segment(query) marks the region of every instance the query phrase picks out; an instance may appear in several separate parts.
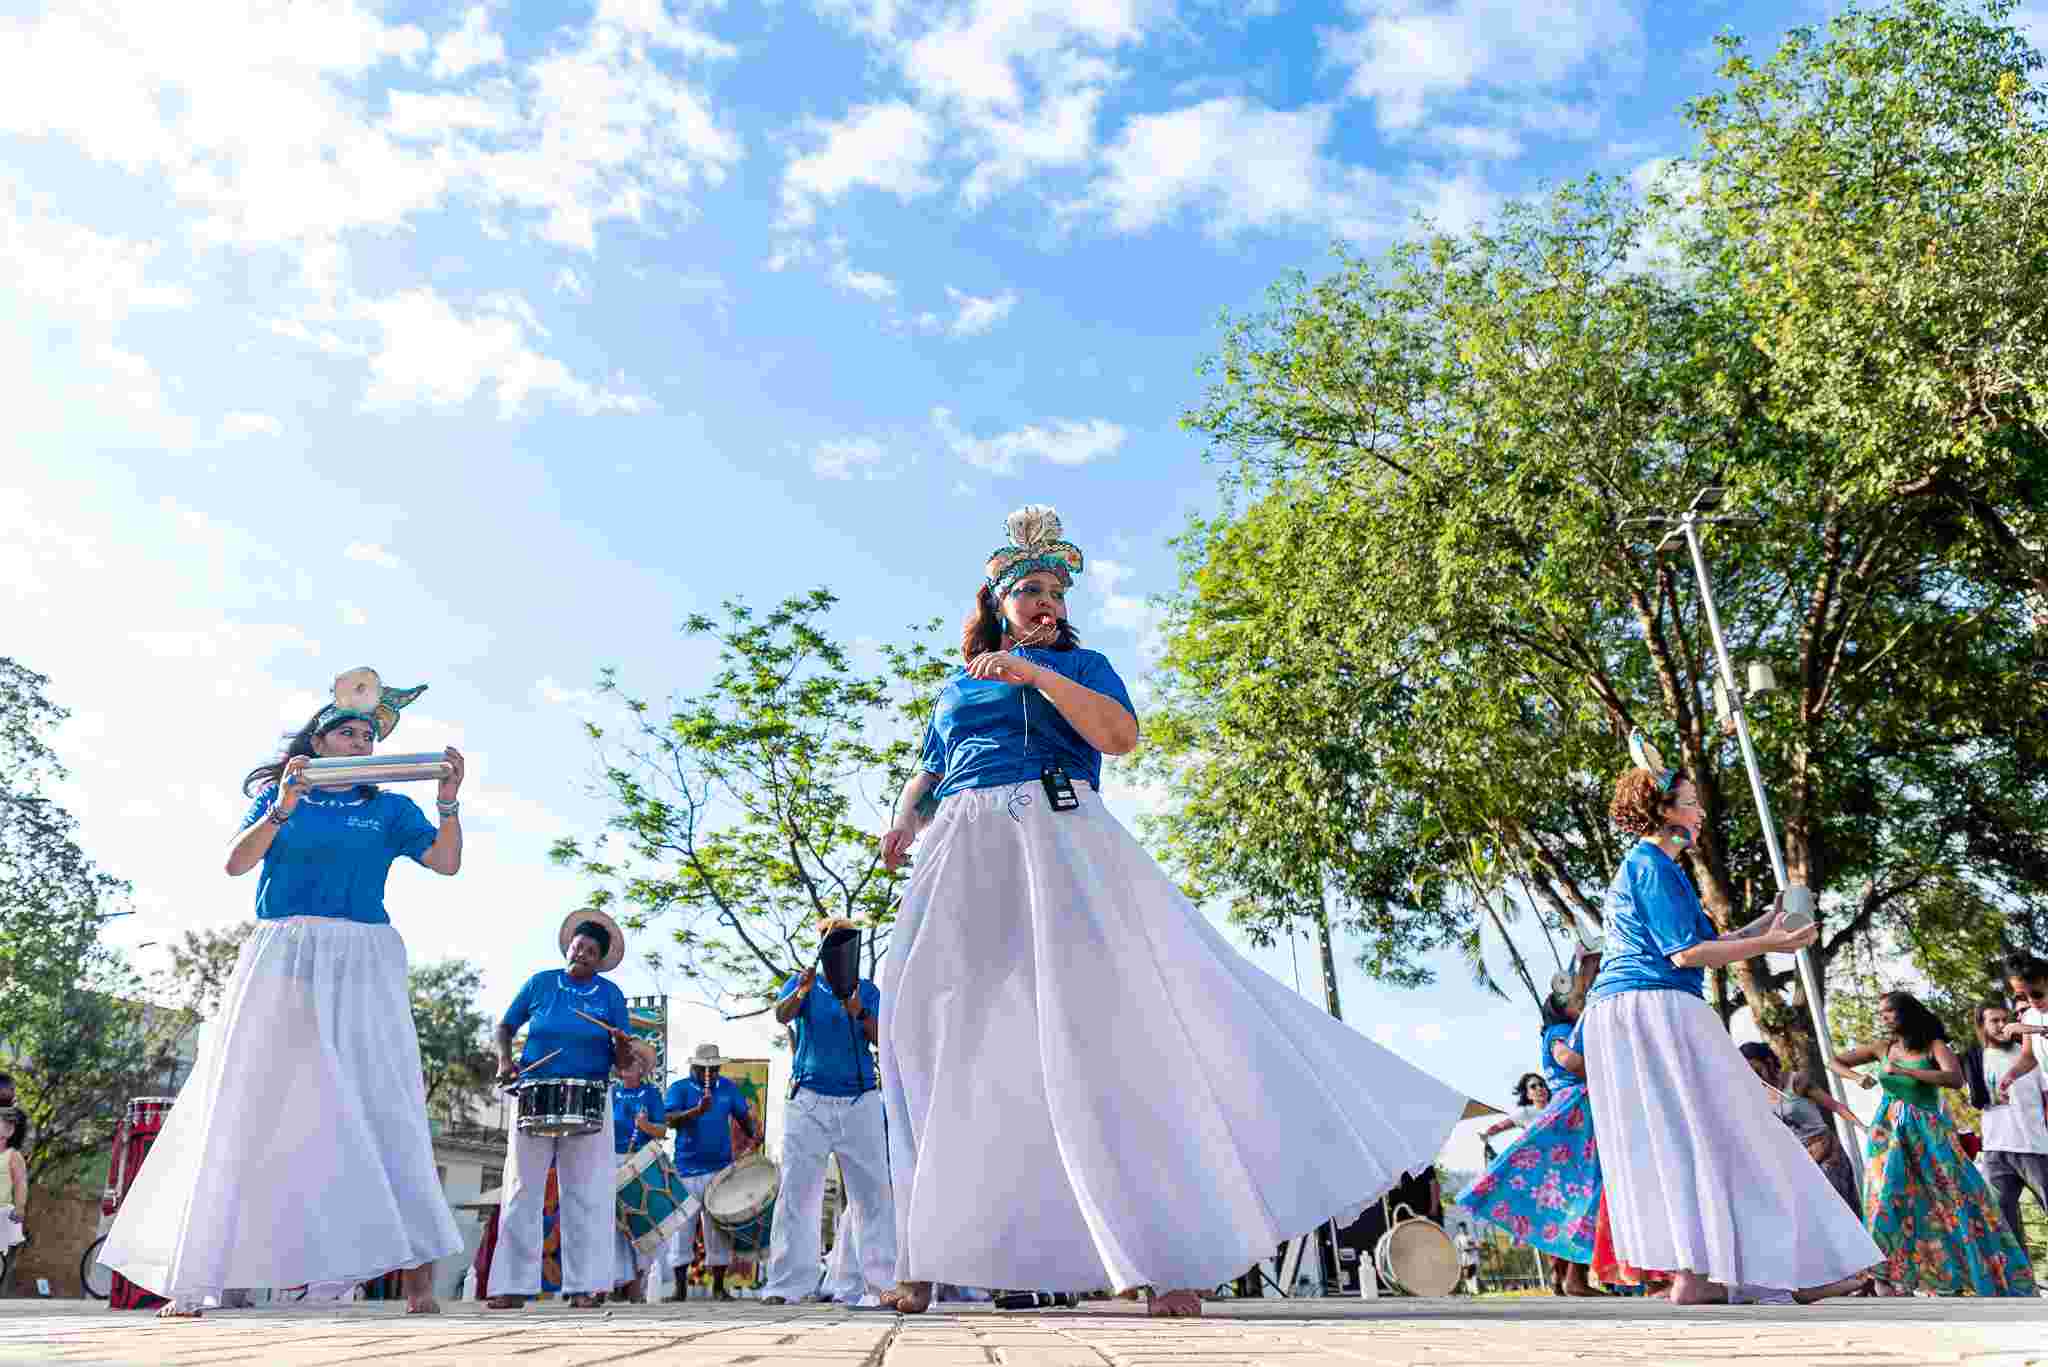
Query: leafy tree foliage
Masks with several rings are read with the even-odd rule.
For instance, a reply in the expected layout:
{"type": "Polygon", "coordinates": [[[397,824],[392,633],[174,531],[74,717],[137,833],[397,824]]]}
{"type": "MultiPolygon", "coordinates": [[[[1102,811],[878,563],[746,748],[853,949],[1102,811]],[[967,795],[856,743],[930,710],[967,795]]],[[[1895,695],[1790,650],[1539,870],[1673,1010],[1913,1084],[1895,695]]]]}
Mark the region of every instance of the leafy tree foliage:
{"type": "Polygon", "coordinates": [[[881,868],[876,834],[913,767],[937,688],[952,666],[932,645],[937,621],[880,650],[882,668],[863,673],[848,647],[827,633],[836,598],[820,589],[790,598],[760,617],[741,600],[727,601],[721,618],[695,614],[684,624],[685,635],[717,641],[721,668],[704,691],[676,699],[665,712],[624,691],[608,669],[601,678],[601,693],[618,700],[633,720],[616,736],[589,725],[603,757],[602,794],[613,807],[606,834],[588,845],[565,837],[553,847],[556,862],[580,869],[594,881],[591,906],[624,902],[623,923],[635,929],[670,918],[672,948],[650,952],[655,971],[676,970],[715,1006],[728,997],[765,999],[789,975],[812,963],[820,917],[845,917],[864,922],[871,972],[894,916],[896,877],[881,868]]]}
{"type": "MultiPolygon", "coordinates": [[[[1765,528],[1709,541],[1719,609],[1737,657],[1771,662],[1784,687],[1749,706],[1794,878],[1825,894],[1824,964],[1879,930],[1910,946],[1924,916],[2006,918],[2010,940],[2036,942],[2048,896],[2048,785],[2034,637],[1997,539],[1950,497],[1917,497],[1878,474],[1871,427],[1906,423],[1907,397],[1886,389],[1894,415],[1792,408],[1782,340],[1803,328],[1813,365],[1836,337],[1882,337],[1886,296],[1834,289],[1834,311],[1759,318],[1747,237],[1781,231],[1733,212],[1738,179],[1714,161],[1783,133],[1809,156],[1801,184],[1832,186],[1891,156],[1868,104],[1900,81],[1958,95],[1970,76],[1995,89],[2019,48],[1958,6],[1907,0],[1884,22],[1856,13],[1757,70],[1731,59],[1727,101],[1694,108],[1708,143],[1697,203],[1667,193],[1646,204],[1596,178],[1466,235],[1428,234],[1374,263],[1346,257],[1326,280],[1283,282],[1268,313],[1230,324],[1204,401],[1186,416],[1226,468],[1223,512],[1190,526],[1151,741],[1179,802],[1153,833],[1195,892],[1228,898],[1238,919],[1269,932],[1332,907],[1365,939],[1364,968],[1394,981],[1419,981],[1418,954],[1470,941],[1483,899],[1461,866],[1519,885],[1552,923],[1597,918],[1602,886],[1624,851],[1605,814],[1627,729],[1642,724],[1698,782],[1707,824],[1687,863],[1715,922],[1731,928],[1766,906],[1773,882],[1737,753],[1716,717],[1713,662],[1688,561],[1628,524],[1641,511],[1680,508],[1710,482],[1771,517],[1765,528]],[[1957,54],[1945,14],[1981,40],[1957,54]],[[1679,269],[1655,249],[1675,240],[1679,269]]],[[[1790,969],[1756,961],[1721,979],[1792,1058],[1809,1047],[1790,969]]],[[[1977,493],[1999,510],[2023,507],[2025,409],[2001,410],[2003,463],[1921,449],[1919,469],[1978,470],[1977,493]]],[[[1887,291],[1961,290],[1954,264],[1921,254],[1889,257],[1887,291]]],[[[1971,214],[2018,213],[2030,201],[1969,198],[1958,180],[1976,162],[1951,158],[1935,184],[1971,214]]],[[[1806,287],[1797,255],[1773,258],[1780,288],[1806,287]]],[[[2011,121],[1950,126],[1955,136],[2012,137],[2011,121]]],[[[1886,448],[1898,471],[1915,436],[1886,448]]],[[[2011,221],[1980,234],[2018,240],[2011,221]]]]}
{"type": "Polygon", "coordinates": [[[30,1118],[27,1159],[33,1179],[77,1172],[88,1155],[102,1154],[128,1097],[160,1089],[162,1078],[176,1066],[178,1037],[171,1023],[139,1001],[139,986],[123,955],[101,941],[102,927],[128,892],[127,884],[100,869],[78,842],[76,819],[48,794],[67,775],[49,740],[68,715],[45,691],[49,680],[12,659],[0,657],[0,1065],[16,1077],[19,1102],[30,1118]]]}
{"type": "Polygon", "coordinates": [[[477,1103],[489,1098],[497,1061],[488,1040],[495,1017],[478,1006],[482,983],[479,969],[467,960],[455,959],[411,968],[409,978],[411,1005],[424,1071],[429,1110],[451,1124],[467,1124],[477,1103]]]}

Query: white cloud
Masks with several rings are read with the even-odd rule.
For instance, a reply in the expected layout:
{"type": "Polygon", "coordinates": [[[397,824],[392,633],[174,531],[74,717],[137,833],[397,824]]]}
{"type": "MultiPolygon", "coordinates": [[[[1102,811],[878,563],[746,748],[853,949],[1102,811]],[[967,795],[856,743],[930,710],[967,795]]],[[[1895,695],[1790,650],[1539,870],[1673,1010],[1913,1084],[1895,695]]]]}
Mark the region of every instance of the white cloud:
{"type": "Polygon", "coordinates": [[[1096,615],[1105,627],[1129,633],[1137,642],[1140,656],[1148,665],[1157,660],[1164,650],[1163,628],[1165,613],[1145,598],[1120,592],[1121,586],[1134,575],[1130,567],[1115,559],[1093,558],[1087,564],[1083,578],[1090,590],[1100,594],[1100,608],[1096,615]]]}
{"type": "Polygon", "coordinates": [[[1388,130],[1412,129],[1423,123],[1432,105],[1469,92],[1488,90],[1525,98],[1594,70],[1610,81],[1630,80],[1641,67],[1644,34],[1632,0],[1551,0],[1536,9],[1518,0],[1348,0],[1356,27],[1321,31],[1325,61],[1348,72],[1347,94],[1376,103],[1379,125],[1388,130]]]}
{"type": "Polygon", "coordinates": [[[907,202],[936,191],[941,186],[930,170],[937,148],[938,128],[930,116],[907,103],[891,102],[857,107],[838,121],[809,120],[803,131],[816,145],[809,153],[792,159],[785,169],[781,191],[782,207],[777,226],[785,231],[805,228],[815,222],[819,205],[832,203],[859,187],[886,191],[907,202]]]}
{"type": "Polygon", "coordinates": [[[1124,428],[1103,418],[1085,420],[1051,419],[986,438],[975,437],[960,428],[947,408],[933,409],[931,419],[949,451],[971,465],[996,474],[1014,474],[1019,459],[1037,459],[1060,465],[1080,465],[1114,453],[1128,437],[1124,428]]]}
{"type": "Polygon", "coordinates": [[[358,542],[349,544],[343,552],[344,557],[349,560],[373,565],[388,570],[404,569],[404,562],[382,545],[358,542]]]}
{"type": "Polygon", "coordinates": [[[540,56],[466,92],[413,90],[422,79],[472,73],[499,55],[477,10],[427,58],[431,41],[416,25],[389,23],[368,0],[279,6],[266,0],[221,0],[199,24],[180,6],[56,0],[41,16],[0,27],[0,132],[70,141],[96,161],[160,179],[206,243],[315,252],[352,228],[392,229],[430,211],[466,203],[485,213],[524,216],[546,239],[590,251],[600,223],[645,222],[653,211],[684,214],[696,189],[722,184],[742,145],[672,59],[713,60],[732,55],[731,47],[667,15],[660,3],[605,3],[582,28],[560,30],[540,56]]]}
{"type": "Polygon", "coordinates": [[[1414,1027],[1414,1033],[1418,1042],[1425,1045],[1433,1045],[1441,1043],[1448,1038],[1448,1033],[1444,1026],[1434,1021],[1414,1027]]]}
{"type": "Polygon", "coordinates": [[[1504,128],[1469,124],[1434,126],[1430,131],[1431,138],[1439,144],[1474,157],[1490,160],[1511,160],[1521,155],[1524,144],[1517,134],[1504,128]]]}
{"type": "Polygon", "coordinates": [[[1017,295],[1012,291],[1006,290],[992,297],[979,297],[948,286],[945,291],[956,312],[945,330],[954,337],[960,338],[983,335],[1007,319],[1017,303],[1017,295]]]}
{"type": "Polygon", "coordinates": [[[842,257],[833,261],[828,271],[828,278],[834,286],[878,302],[895,298],[898,292],[896,284],[889,278],[878,273],[854,267],[842,257]]]}
{"type": "Polygon", "coordinates": [[[1377,1024],[1371,1031],[1372,1038],[1383,1047],[1391,1047],[1394,1043],[1398,1033],[1399,1027],[1392,1024],[1377,1024]]]}
{"type": "Polygon", "coordinates": [[[371,357],[363,406],[369,410],[393,411],[411,408],[459,409],[487,391],[495,396],[500,418],[511,419],[543,400],[556,401],[587,415],[608,412],[639,413],[654,406],[645,397],[590,383],[574,376],[560,360],[540,353],[528,346],[528,322],[508,306],[463,317],[446,298],[424,287],[361,303],[358,314],[382,329],[382,343],[371,357]]]}
{"type": "Polygon", "coordinates": [[[1496,209],[1500,197],[1467,171],[1451,175],[1415,168],[1399,180],[1338,161],[1324,151],[1332,136],[1334,110],[1324,105],[1283,112],[1237,95],[1129,120],[1103,158],[1104,169],[1086,198],[1062,206],[1068,219],[1100,217],[1116,232],[1142,234],[1189,214],[1197,215],[1209,236],[1225,241],[1244,232],[1320,228],[1355,239],[1374,239],[1402,229],[1420,212],[1450,231],[1465,227],[1496,209]]]}
{"type": "Polygon", "coordinates": [[[595,692],[589,689],[571,689],[561,684],[551,676],[544,676],[534,684],[533,694],[540,701],[557,706],[594,707],[599,703],[595,692]]]}
{"type": "Polygon", "coordinates": [[[279,419],[268,414],[253,412],[231,412],[224,417],[220,426],[220,435],[225,439],[259,436],[277,437],[283,435],[283,424],[279,419]]]}
{"type": "Polygon", "coordinates": [[[152,265],[165,248],[161,241],[139,241],[106,235],[58,216],[52,197],[30,193],[11,182],[0,186],[0,287],[42,307],[59,308],[72,318],[109,331],[135,312],[185,310],[194,302],[187,289],[152,278],[152,265]]]}
{"type": "Polygon", "coordinates": [[[368,625],[368,617],[361,608],[350,602],[342,601],[338,605],[341,622],[346,626],[355,627],[368,625]]]}
{"type": "Polygon", "coordinates": [[[569,294],[578,299],[587,299],[589,295],[589,286],[580,273],[572,267],[562,266],[555,274],[553,285],[556,292],[569,294]]]}
{"type": "Polygon", "coordinates": [[[877,440],[865,437],[823,441],[813,451],[811,461],[813,473],[822,479],[851,480],[857,471],[869,471],[880,465],[885,450],[877,440]]]}
{"type": "Polygon", "coordinates": [[[466,11],[461,27],[444,34],[435,43],[431,74],[440,79],[455,78],[479,67],[503,64],[506,54],[502,38],[491,29],[489,13],[484,5],[475,5],[466,11]]]}

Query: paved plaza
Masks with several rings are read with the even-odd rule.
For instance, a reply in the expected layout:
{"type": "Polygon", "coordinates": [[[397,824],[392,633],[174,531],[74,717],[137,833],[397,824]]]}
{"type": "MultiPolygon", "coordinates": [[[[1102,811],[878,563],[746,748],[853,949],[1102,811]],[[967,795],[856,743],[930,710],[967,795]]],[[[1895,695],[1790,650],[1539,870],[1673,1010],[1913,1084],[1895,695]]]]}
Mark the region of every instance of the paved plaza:
{"type": "Polygon", "coordinates": [[[313,1367],[376,1363],[422,1367],[480,1364],[567,1367],[745,1364],[842,1364],[846,1367],[1148,1367],[1231,1367],[1235,1364],[1417,1364],[1423,1367],[1511,1367],[1515,1364],[1878,1364],[1965,1363],[1991,1367],[2048,1366],[2048,1301],[1862,1300],[1817,1307],[1722,1307],[1682,1311],[1645,1301],[1563,1302],[1533,1299],[1218,1302],[1201,1321],[1152,1321],[1128,1303],[1091,1302],[1072,1312],[996,1312],[983,1307],[939,1307],[923,1318],[815,1307],[770,1308],[747,1304],[629,1307],[582,1313],[555,1306],[494,1313],[464,1302],[440,1317],[407,1317],[381,1305],[215,1312],[196,1322],[163,1322],[82,1302],[0,1302],[0,1362],[211,1366],[234,1363],[313,1367]]]}

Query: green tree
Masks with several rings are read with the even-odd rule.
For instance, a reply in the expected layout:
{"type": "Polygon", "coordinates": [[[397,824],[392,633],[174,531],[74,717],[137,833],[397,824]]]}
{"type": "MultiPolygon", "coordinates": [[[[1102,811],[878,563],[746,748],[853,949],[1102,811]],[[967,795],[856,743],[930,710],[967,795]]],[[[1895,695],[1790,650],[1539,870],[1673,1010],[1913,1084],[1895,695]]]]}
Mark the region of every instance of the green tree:
{"type": "Polygon", "coordinates": [[[188,1013],[195,1023],[213,1016],[236,967],[243,946],[256,927],[255,920],[245,920],[223,927],[186,931],[177,942],[168,947],[169,965],[156,982],[157,995],[165,1004],[188,1013]]]}
{"type": "Polygon", "coordinates": [[[88,1156],[102,1155],[128,1097],[160,1090],[176,1065],[177,1023],[142,1003],[140,985],[121,952],[103,942],[100,934],[129,891],[127,884],[100,869],[79,843],[76,819],[48,794],[67,774],[49,740],[68,715],[45,691],[49,680],[10,658],[0,657],[0,1065],[17,1078],[19,1102],[29,1117],[28,1162],[33,1179],[77,1173],[88,1156]]]}
{"type": "Polygon", "coordinates": [[[1828,446],[1832,477],[1851,492],[1934,504],[1974,578],[2048,595],[2048,523],[2048,249],[2048,95],[2034,81],[2043,59],[2012,23],[2014,1],[1901,0],[1876,9],[1849,9],[1822,29],[1796,28],[1768,60],[1755,62],[1733,37],[1722,39],[1724,88],[1690,104],[1686,115],[1700,134],[1697,188],[1688,201],[1703,219],[1699,258],[1735,298],[1766,364],[1723,376],[1721,402],[1749,406],[1828,446]]]}
{"type": "Polygon", "coordinates": [[[477,967],[464,959],[455,959],[411,968],[409,978],[412,1012],[422,1060],[429,1109],[451,1125],[468,1124],[477,1103],[489,1097],[497,1063],[488,1041],[494,1017],[477,1007],[483,981],[477,967]]]}
{"type": "Polygon", "coordinates": [[[624,902],[623,922],[634,929],[671,917],[671,948],[648,953],[655,972],[677,971],[715,1006],[730,997],[766,1000],[783,979],[812,962],[820,918],[845,917],[864,923],[871,973],[893,917],[897,877],[881,869],[877,833],[916,762],[923,726],[950,664],[931,644],[937,621],[879,649],[883,667],[867,673],[827,630],[837,599],[820,589],[788,599],[762,617],[739,600],[725,603],[723,620],[695,614],[683,626],[686,635],[718,642],[720,667],[708,686],[661,711],[621,689],[611,671],[602,673],[600,691],[619,701],[632,720],[618,736],[590,724],[604,762],[601,792],[612,808],[606,833],[588,845],[566,837],[553,847],[556,862],[582,870],[593,882],[592,907],[624,902]]]}
{"type": "MultiPolygon", "coordinates": [[[[1723,399],[1731,380],[1768,366],[1735,297],[1690,274],[1645,269],[1647,235],[1664,224],[1598,179],[1507,212],[1496,228],[1402,244],[1380,265],[1345,259],[1329,279],[1282,285],[1270,313],[1230,326],[1205,401],[1186,418],[1227,466],[1225,511],[1190,527],[1151,737],[1182,801],[1160,828],[1166,853],[1201,891],[1232,893],[1262,916],[1297,913],[1238,870],[1314,870],[1369,930],[1365,969],[1413,982],[1415,954],[1456,940],[1478,901],[1452,898],[1427,873],[1455,868],[1473,847],[1523,886],[1551,924],[1597,917],[1602,886],[1622,852],[1605,815],[1628,728],[1644,724],[1698,782],[1707,825],[1688,861],[1710,916],[1727,929],[1765,905],[1772,881],[1738,759],[1714,716],[1711,657],[1687,564],[1646,546],[1624,524],[1638,509],[1680,507],[1710,481],[1774,515],[1767,528],[1711,546],[1722,616],[1738,656],[1770,660],[1791,687],[1751,709],[1764,766],[1776,778],[1792,876],[1829,895],[1822,959],[1914,911],[1916,894],[1961,863],[1982,906],[2041,905],[2048,882],[2027,832],[2048,827],[2048,794],[2024,736],[2037,714],[2025,668],[2032,647],[2024,617],[1928,510],[1836,486],[1826,441],[1723,399]],[[1216,849],[1227,812],[1236,849],[1216,849]]],[[[1789,973],[1758,960],[1730,974],[1763,1030],[1798,1057],[1810,1046],[1789,973]]]]}

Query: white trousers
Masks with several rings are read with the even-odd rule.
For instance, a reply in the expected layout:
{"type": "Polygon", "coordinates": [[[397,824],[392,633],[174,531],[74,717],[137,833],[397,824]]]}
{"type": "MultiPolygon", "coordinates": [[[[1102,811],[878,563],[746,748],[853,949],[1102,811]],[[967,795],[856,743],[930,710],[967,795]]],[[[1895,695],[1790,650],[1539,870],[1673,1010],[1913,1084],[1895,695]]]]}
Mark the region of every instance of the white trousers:
{"type": "Polygon", "coordinates": [[[538,1295],[542,1290],[541,1267],[545,1187],[551,1160],[557,1172],[562,1295],[609,1293],[615,1266],[616,1183],[617,1162],[612,1141],[610,1109],[606,1106],[600,1132],[554,1140],[523,1134],[514,1123],[508,1138],[507,1180],[489,1289],[493,1295],[538,1295]]]}
{"type": "Polygon", "coordinates": [[[665,1265],[676,1269],[678,1285],[683,1281],[682,1273],[693,1261],[693,1238],[701,1228],[705,1250],[705,1266],[710,1267],[728,1267],[733,1259],[733,1246],[730,1234],[709,1217],[704,1206],[704,1193],[717,1173],[681,1174],[680,1181],[688,1197],[682,1208],[682,1224],[663,1246],[665,1265]]]}
{"type": "Polygon", "coordinates": [[[861,1232],[858,1245],[860,1277],[872,1292],[894,1287],[896,1264],[895,1223],[881,1095],[873,1090],[852,1098],[826,1097],[804,1089],[790,1100],[785,1110],[781,1175],[763,1296],[781,1296],[793,1302],[816,1290],[821,1272],[820,1240],[827,1157],[836,1155],[849,1206],[861,1232]]]}
{"type": "Polygon", "coordinates": [[[857,1302],[868,1293],[859,1260],[860,1239],[850,1204],[843,1204],[836,1222],[834,1240],[818,1290],[821,1297],[827,1297],[842,1305],[857,1302]]]}

